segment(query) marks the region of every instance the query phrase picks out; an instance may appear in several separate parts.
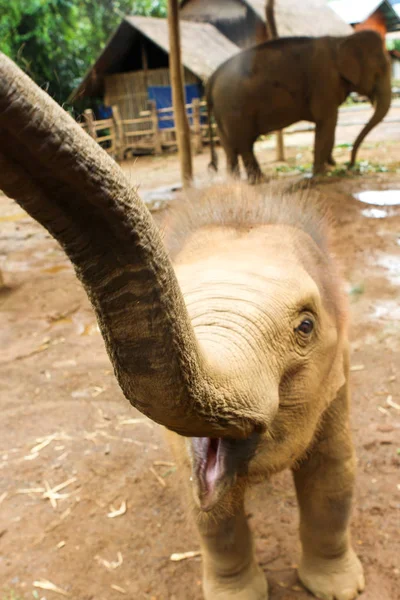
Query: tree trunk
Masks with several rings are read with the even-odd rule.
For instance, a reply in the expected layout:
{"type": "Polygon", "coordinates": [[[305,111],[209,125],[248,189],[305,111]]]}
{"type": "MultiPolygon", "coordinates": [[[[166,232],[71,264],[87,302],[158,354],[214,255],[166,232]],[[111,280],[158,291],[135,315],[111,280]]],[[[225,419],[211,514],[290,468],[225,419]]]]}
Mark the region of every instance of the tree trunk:
{"type": "Polygon", "coordinates": [[[182,182],[184,186],[189,186],[192,179],[192,159],[191,154],[190,131],[185,106],[183,78],[183,71],[181,62],[178,0],[168,0],[168,18],[169,34],[170,54],[169,63],[175,124],[178,149],[180,159],[182,182]]]}
{"type": "MultiPolygon", "coordinates": [[[[275,39],[279,37],[275,17],[275,11],[274,0],[267,0],[266,9],[266,19],[268,39],[269,40],[275,39]]],[[[276,161],[285,161],[284,146],[284,141],[283,130],[281,130],[276,132],[276,161]]]]}

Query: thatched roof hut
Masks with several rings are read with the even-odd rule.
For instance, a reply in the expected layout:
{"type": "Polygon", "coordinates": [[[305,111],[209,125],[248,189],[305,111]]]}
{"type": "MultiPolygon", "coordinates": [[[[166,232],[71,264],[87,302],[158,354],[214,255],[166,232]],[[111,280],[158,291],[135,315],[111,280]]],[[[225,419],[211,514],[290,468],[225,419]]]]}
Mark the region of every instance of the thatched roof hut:
{"type": "MultiPolygon", "coordinates": [[[[81,83],[71,96],[69,101],[74,101],[83,97],[103,97],[106,105],[118,104],[123,118],[134,118],[140,111],[145,109],[148,98],[148,88],[152,86],[169,86],[169,44],[167,19],[163,19],[135,16],[126,16],[110,39],[106,46],[84,77],[81,83]]],[[[220,64],[239,51],[239,48],[224,36],[212,25],[207,23],[181,22],[181,48],[186,84],[201,85],[220,64]]]]}
{"type": "MultiPolygon", "coordinates": [[[[266,21],[265,10],[266,0],[183,0],[181,7],[181,19],[211,23],[232,41],[241,47],[245,47],[266,39],[266,21]]],[[[325,0],[275,0],[275,15],[279,36],[314,36],[330,35],[337,36],[348,35],[352,33],[352,28],[331,9],[325,0]]]]}

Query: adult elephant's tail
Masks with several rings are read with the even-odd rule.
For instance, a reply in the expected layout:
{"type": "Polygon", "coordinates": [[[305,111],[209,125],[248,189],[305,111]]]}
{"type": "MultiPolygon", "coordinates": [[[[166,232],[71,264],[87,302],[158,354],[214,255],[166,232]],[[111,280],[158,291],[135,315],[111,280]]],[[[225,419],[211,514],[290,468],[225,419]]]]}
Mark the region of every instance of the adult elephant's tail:
{"type": "Polygon", "coordinates": [[[212,115],[213,104],[211,96],[211,92],[212,80],[210,79],[207,85],[206,90],[206,96],[208,119],[208,123],[209,141],[210,147],[211,161],[208,166],[211,170],[218,171],[218,157],[215,148],[213,136],[212,123],[211,121],[212,115]]]}

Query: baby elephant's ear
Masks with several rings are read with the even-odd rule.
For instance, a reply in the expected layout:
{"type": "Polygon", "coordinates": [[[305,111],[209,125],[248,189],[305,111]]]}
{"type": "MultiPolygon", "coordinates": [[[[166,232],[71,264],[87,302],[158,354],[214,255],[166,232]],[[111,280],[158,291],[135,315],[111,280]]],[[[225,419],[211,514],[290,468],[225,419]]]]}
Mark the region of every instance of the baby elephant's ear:
{"type": "Polygon", "coordinates": [[[337,395],[339,391],[346,383],[348,379],[348,373],[349,369],[348,360],[348,352],[344,350],[342,345],[339,345],[337,353],[329,374],[327,378],[326,395],[325,401],[327,407],[337,395]]]}
{"type": "Polygon", "coordinates": [[[357,52],[358,40],[354,39],[354,35],[351,35],[340,43],[338,50],[337,64],[340,75],[347,81],[356,87],[360,83],[362,71],[361,57],[357,52]]]}

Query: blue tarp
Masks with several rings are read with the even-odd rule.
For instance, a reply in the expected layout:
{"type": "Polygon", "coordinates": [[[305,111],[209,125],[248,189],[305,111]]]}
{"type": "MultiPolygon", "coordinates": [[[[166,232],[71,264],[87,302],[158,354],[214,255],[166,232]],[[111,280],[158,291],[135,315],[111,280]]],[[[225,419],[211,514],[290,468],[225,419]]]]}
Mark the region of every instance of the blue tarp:
{"type": "Polygon", "coordinates": [[[98,118],[101,120],[103,119],[107,119],[112,117],[112,111],[111,107],[103,105],[100,105],[97,109],[98,118]]]}
{"type": "MultiPolygon", "coordinates": [[[[157,109],[166,108],[171,108],[171,114],[167,112],[161,114],[163,115],[161,116],[172,117],[172,93],[171,86],[148,86],[148,96],[150,100],[155,100],[157,109]]],[[[188,85],[185,85],[185,104],[191,104],[194,98],[200,98],[200,92],[201,94],[200,86],[196,84],[192,84],[188,85]]],[[[162,129],[170,128],[174,127],[174,122],[172,118],[171,119],[159,120],[159,128],[162,129]]],[[[188,112],[190,126],[192,124],[191,113],[191,108],[188,112]]]]}

